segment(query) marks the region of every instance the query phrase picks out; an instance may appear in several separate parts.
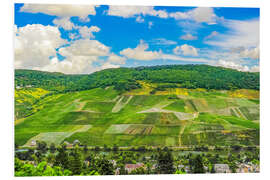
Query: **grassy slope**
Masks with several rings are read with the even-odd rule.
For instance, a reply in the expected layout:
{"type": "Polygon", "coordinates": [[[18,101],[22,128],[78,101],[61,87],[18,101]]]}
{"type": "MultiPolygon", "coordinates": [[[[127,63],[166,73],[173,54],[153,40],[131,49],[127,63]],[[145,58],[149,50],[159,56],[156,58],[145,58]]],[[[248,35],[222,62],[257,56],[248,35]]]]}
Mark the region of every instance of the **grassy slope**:
{"type": "Polygon", "coordinates": [[[254,121],[257,117],[251,110],[258,109],[258,92],[247,90],[239,91],[236,93],[229,91],[207,91],[200,89],[196,90],[180,89],[164,91],[158,95],[150,95],[150,90],[145,93],[143,89],[132,92],[126,94],[123,100],[127,99],[132,93],[133,97],[119,112],[113,113],[111,111],[116,103],[123,95],[118,96],[118,93],[111,87],[107,89],[98,88],[84,91],[53,95],[46,97],[38,102],[35,106],[39,107],[39,111],[29,117],[25,118],[23,122],[15,126],[15,142],[20,145],[24,144],[31,138],[41,133],[50,132],[74,132],[74,134],[64,140],[72,142],[77,139],[86,144],[103,146],[104,144],[111,145],[116,144],[120,146],[134,146],[141,145],[164,146],[192,145],[205,144],[211,145],[216,144],[222,145],[241,144],[249,145],[253,144],[258,145],[259,129],[259,124],[254,121]],[[236,107],[244,114],[248,114],[247,117],[236,117],[232,114],[226,115],[220,114],[219,110],[229,110],[236,107]],[[195,119],[185,120],[180,120],[174,115],[173,111],[198,114],[195,119]],[[169,110],[169,112],[137,113],[154,107],[169,110]],[[81,125],[92,125],[92,127],[84,132],[76,132],[81,125]],[[245,95],[240,97],[242,91],[245,95]]]}

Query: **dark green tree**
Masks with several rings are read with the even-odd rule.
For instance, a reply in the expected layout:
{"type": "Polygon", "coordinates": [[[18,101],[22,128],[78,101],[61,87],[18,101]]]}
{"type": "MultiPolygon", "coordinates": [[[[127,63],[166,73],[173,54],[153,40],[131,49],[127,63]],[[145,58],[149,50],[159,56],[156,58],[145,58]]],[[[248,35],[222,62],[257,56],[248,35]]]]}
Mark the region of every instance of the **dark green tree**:
{"type": "Polygon", "coordinates": [[[58,166],[59,166],[65,169],[68,169],[69,165],[69,163],[68,158],[69,160],[68,154],[66,150],[66,145],[64,144],[63,143],[59,149],[58,147],[58,153],[55,158],[55,165],[58,166]]]}
{"type": "Polygon", "coordinates": [[[190,166],[191,167],[192,173],[203,173],[205,172],[204,167],[203,160],[200,154],[196,155],[196,156],[193,160],[192,158],[190,166]]]}
{"type": "Polygon", "coordinates": [[[157,173],[160,174],[173,174],[175,171],[175,169],[173,165],[173,158],[172,154],[170,150],[165,150],[167,151],[162,150],[164,151],[160,151],[158,152],[157,163],[157,173]]]}
{"type": "Polygon", "coordinates": [[[49,148],[51,153],[54,153],[56,151],[56,147],[54,143],[52,143],[50,144],[50,148],[49,148]]]}
{"type": "Polygon", "coordinates": [[[78,146],[76,146],[72,154],[72,155],[69,156],[69,170],[71,170],[72,171],[74,175],[80,175],[82,171],[83,165],[82,155],[80,151],[79,150],[78,146]]]}

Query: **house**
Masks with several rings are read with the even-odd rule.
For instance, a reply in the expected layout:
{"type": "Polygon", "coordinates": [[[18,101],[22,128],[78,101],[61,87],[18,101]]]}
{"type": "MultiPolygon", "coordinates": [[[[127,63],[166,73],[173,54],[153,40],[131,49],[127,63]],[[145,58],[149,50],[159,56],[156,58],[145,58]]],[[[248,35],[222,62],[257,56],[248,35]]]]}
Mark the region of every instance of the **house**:
{"type": "Polygon", "coordinates": [[[67,148],[72,148],[74,146],[67,141],[64,141],[64,145],[65,144],[67,148]]]}
{"type": "Polygon", "coordinates": [[[190,169],[189,166],[185,166],[181,164],[180,163],[177,167],[177,169],[181,170],[184,169],[184,171],[188,173],[189,171],[190,173],[190,169]]]}
{"type": "Polygon", "coordinates": [[[228,164],[214,164],[214,169],[216,173],[230,173],[231,172],[229,167],[228,164]]]}
{"type": "Polygon", "coordinates": [[[117,168],[115,171],[115,175],[120,175],[120,168],[117,168]]]}
{"type": "Polygon", "coordinates": [[[113,164],[114,168],[117,164],[115,160],[114,160],[109,160],[109,162],[113,164]]]}
{"type": "Polygon", "coordinates": [[[31,147],[32,145],[32,147],[37,145],[37,144],[36,140],[32,140],[30,144],[31,147]]]}
{"type": "Polygon", "coordinates": [[[141,167],[145,168],[144,164],[142,163],[138,163],[134,164],[125,164],[125,170],[129,173],[130,173],[134,170],[141,167]]]}
{"type": "Polygon", "coordinates": [[[77,143],[79,146],[80,142],[78,139],[77,139],[73,141],[73,142],[74,147],[77,143]]]}
{"type": "Polygon", "coordinates": [[[250,164],[242,163],[238,165],[238,169],[236,169],[236,172],[239,173],[256,173],[260,172],[260,169],[258,165],[250,164]]]}

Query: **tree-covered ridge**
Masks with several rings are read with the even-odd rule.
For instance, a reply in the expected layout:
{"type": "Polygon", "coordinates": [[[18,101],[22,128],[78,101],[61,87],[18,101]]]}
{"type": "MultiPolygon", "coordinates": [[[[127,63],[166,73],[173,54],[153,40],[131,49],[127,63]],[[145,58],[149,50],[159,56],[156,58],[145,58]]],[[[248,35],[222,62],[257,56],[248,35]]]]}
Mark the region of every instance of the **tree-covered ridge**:
{"type": "Polygon", "coordinates": [[[27,70],[15,70],[15,85],[22,87],[28,86],[30,85],[34,87],[41,87],[48,90],[58,91],[70,91],[85,90],[99,87],[114,86],[115,89],[121,91],[127,91],[133,89],[140,88],[140,84],[136,81],[140,80],[155,83],[170,83],[174,86],[176,83],[179,87],[192,89],[194,88],[217,89],[254,89],[259,90],[259,73],[243,72],[231,69],[206,65],[164,65],[162,66],[141,67],[131,68],[124,68],[108,69],[85,75],[68,75],[60,73],[55,73],[27,70]]]}

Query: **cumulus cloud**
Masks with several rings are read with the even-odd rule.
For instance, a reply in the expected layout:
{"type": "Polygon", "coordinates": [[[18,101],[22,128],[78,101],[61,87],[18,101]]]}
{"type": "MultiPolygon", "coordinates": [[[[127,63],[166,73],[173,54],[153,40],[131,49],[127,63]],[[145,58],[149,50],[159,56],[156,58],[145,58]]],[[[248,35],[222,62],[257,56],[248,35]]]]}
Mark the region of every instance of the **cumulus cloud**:
{"type": "Polygon", "coordinates": [[[107,14],[111,16],[117,16],[121,17],[126,18],[134,17],[140,15],[146,16],[147,15],[152,16],[156,16],[162,18],[166,18],[168,17],[168,13],[166,11],[160,10],[155,10],[154,7],[150,6],[121,6],[111,5],[110,7],[109,5],[109,9],[107,13],[107,14]]]}
{"type": "Polygon", "coordinates": [[[80,39],[75,41],[74,41],[69,45],[60,48],[58,52],[60,55],[65,57],[65,59],[61,61],[54,57],[49,64],[38,69],[40,70],[53,71],[61,72],[69,74],[81,74],[90,73],[101,69],[98,67],[93,66],[93,62],[101,62],[100,57],[104,56],[108,56],[110,53],[110,48],[108,47],[96,40],[84,39],[80,39]]]}
{"type": "Polygon", "coordinates": [[[109,55],[107,60],[109,60],[107,61],[115,64],[125,64],[126,58],[126,57],[119,56],[113,53],[109,55]]]}
{"type": "Polygon", "coordinates": [[[109,6],[109,10],[108,10],[106,15],[123,17],[124,18],[137,17],[136,21],[138,22],[142,22],[144,21],[141,16],[153,16],[161,18],[173,18],[177,20],[192,20],[198,23],[203,23],[214,24],[217,18],[216,14],[214,12],[213,8],[205,7],[200,7],[184,12],[168,12],[164,10],[155,10],[153,6],[119,6],[111,5],[113,6],[109,6]]]}
{"type": "Polygon", "coordinates": [[[259,67],[260,66],[256,65],[249,67],[247,65],[243,65],[239,62],[238,62],[227,60],[219,59],[221,60],[217,61],[211,65],[219,66],[227,68],[235,69],[239,71],[241,71],[248,72],[246,71],[253,72],[259,72],[259,67]]]}
{"type": "Polygon", "coordinates": [[[259,72],[260,70],[259,66],[257,65],[253,66],[252,66],[249,71],[252,72],[259,72]]]}
{"type": "Polygon", "coordinates": [[[176,54],[182,54],[186,56],[198,56],[198,53],[196,48],[192,46],[185,44],[181,46],[177,46],[177,47],[173,49],[173,52],[176,54]]]}
{"type": "Polygon", "coordinates": [[[106,56],[109,54],[110,50],[110,48],[96,40],[82,39],[81,39],[74,41],[71,45],[64,47],[63,47],[59,49],[59,53],[63,56],[64,56],[68,57],[72,55],[73,56],[106,56]]]}
{"type": "Polygon", "coordinates": [[[259,47],[255,47],[255,48],[248,49],[244,49],[244,50],[240,52],[240,56],[245,58],[258,59],[259,59],[259,50],[260,52],[259,47]]]}
{"type": "Polygon", "coordinates": [[[96,14],[95,7],[94,5],[81,5],[61,4],[25,4],[21,7],[20,11],[22,12],[37,13],[42,13],[55,16],[62,17],[71,17],[76,16],[80,18],[81,20],[86,21],[84,20],[89,20],[88,15],[94,15],[96,14]]]}
{"type": "Polygon", "coordinates": [[[193,36],[192,34],[185,34],[187,35],[183,35],[179,38],[181,39],[186,40],[196,40],[197,38],[197,36],[193,36]]]}
{"type": "Polygon", "coordinates": [[[198,7],[186,12],[173,12],[169,14],[169,17],[171,17],[177,20],[184,20],[182,19],[194,20],[195,22],[202,23],[206,23],[211,24],[215,23],[217,17],[215,13],[214,12],[213,8],[207,7],[198,7]]]}
{"type": "Polygon", "coordinates": [[[88,26],[81,26],[79,27],[78,27],[80,35],[83,37],[81,38],[94,38],[95,36],[94,37],[93,32],[99,32],[100,30],[100,28],[96,26],[86,27],[88,26]]]}
{"type": "Polygon", "coordinates": [[[49,57],[56,55],[56,48],[57,48],[67,42],[62,39],[58,28],[51,26],[44,26],[40,24],[34,24],[32,25],[27,25],[23,27],[18,28],[15,37],[15,68],[19,68],[32,69],[36,67],[42,67],[50,62],[49,57]]]}
{"type": "Polygon", "coordinates": [[[207,7],[199,7],[189,12],[194,20],[197,22],[203,22],[212,23],[210,24],[214,23],[215,18],[216,16],[214,12],[213,8],[207,7]]]}
{"type": "Polygon", "coordinates": [[[59,27],[61,27],[66,30],[71,30],[76,26],[70,21],[70,17],[63,17],[61,18],[57,18],[53,20],[53,23],[59,27]]]}
{"type": "Polygon", "coordinates": [[[235,62],[231,61],[219,60],[216,65],[219,66],[225,67],[228,68],[236,69],[240,71],[247,71],[249,70],[248,66],[244,66],[235,62]]]}
{"type": "Polygon", "coordinates": [[[158,59],[162,53],[157,51],[147,51],[148,47],[149,48],[148,44],[141,40],[139,45],[135,48],[134,49],[128,48],[121,51],[120,50],[120,54],[126,56],[127,58],[139,60],[149,60],[158,59]]]}
{"type": "MultiPolygon", "coordinates": [[[[38,24],[34,24],[18,28],[14,26],[15,42],[15,68],[40,70],[54,72],[61,72],[69,74],[80,74],[89,73],[106,68],[120,66],[116,64],[124,64],[126,58],[117,55],[110,52],[110,47],[107,46],[96,40],[84,39],[78,39],[68,43],[68,42],[62,39],[58,28],[53,26],[46,26],[38,24]],[[95,66],[92,62],[99,62],[100,66],[95,66]],[[64,57],[64,59],[58,59],[58,54],[64,57]],[[107,57],[107,63],[103,59],[107,57]]],[[[94,31],[98,31],[98,27],[89,27],[94,31]]]]}
{"type": "MultiPolygon", "coordinates": [[[[163,59],[161,60],[167,60],[182,61],[194,63],[194,62],[198,62],[211,63],[212,61],[208,59],[202,58],[196,58],[184,57],[172,54],[166,54],[161,51],[154,51],[146,50],[149,48],[148,44],[141,40],[139,45],[135,48],[134,49],[130,48],[125,49],[120,52],[120,54],[125,56],[130,59],[140,60],[144,61],[157,60],[163,59]]],[[[186,50],[184,45],[183,48],[185,50],[186,50]]],[[[181,51],[182,54],[182,49],[181,51]]]]}
{"type": "Polygon", "coordinates": [[[100,68],[100,70],[107,69],[118,68],[121,66],[119,65],[112,64],[109,62],[107,62],[103,64],[100,68]]]}

